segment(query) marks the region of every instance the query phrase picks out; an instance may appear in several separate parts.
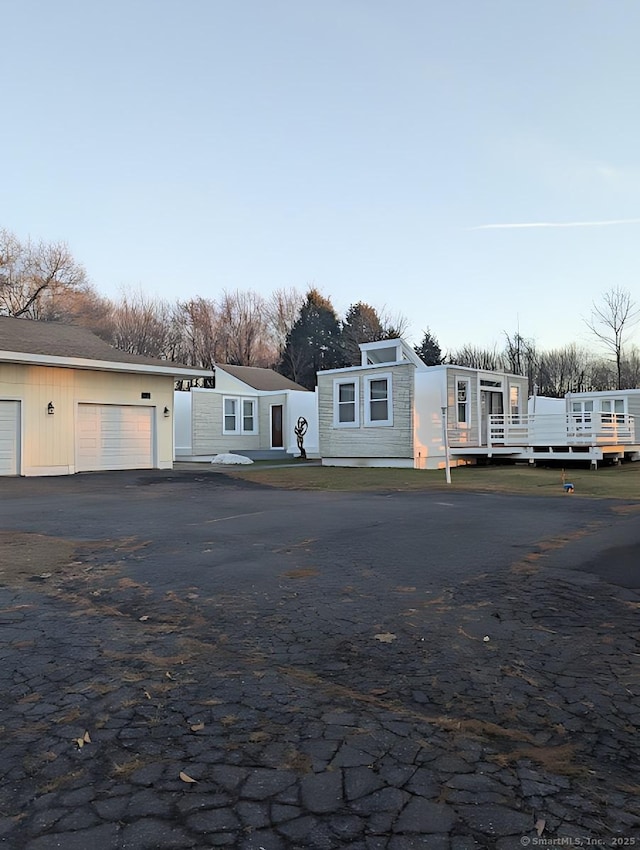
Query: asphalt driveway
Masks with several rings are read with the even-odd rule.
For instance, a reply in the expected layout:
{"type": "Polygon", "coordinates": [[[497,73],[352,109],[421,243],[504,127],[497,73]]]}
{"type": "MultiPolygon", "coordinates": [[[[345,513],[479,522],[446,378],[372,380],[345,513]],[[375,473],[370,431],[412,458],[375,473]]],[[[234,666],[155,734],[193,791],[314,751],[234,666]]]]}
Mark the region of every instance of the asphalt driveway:
{"type": "Polygon", "coordinates": [[[2,641],[0,845],[12,848],[256,848],[511,848],[546,839],[640,842],[638,763],[638,610],[640,603],[640,506],[606,501],[442,493],[339,494],[275,490],[237,481],[207,467],[196,471],[106,473],[51,479],[0,479],[0,621],[2,641]]]}

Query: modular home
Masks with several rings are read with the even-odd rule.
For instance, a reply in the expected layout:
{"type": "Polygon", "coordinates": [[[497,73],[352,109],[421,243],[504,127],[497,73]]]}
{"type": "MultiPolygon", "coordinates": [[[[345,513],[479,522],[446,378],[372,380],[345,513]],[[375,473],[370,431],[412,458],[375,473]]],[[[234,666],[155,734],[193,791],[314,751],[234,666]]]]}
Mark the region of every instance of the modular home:
{"type": "Polygon", "coordinates": [[[240,454],[255,459],[271,459],[291,457],[300,454],[295,429],[302,418],[306,424],[303,446],[309,457],[318,455],[317,404],[316,394],[272,370],[265,368],[215,364],[214,373],[215,387],[211,389],[191,388],[190,392],[175,392],[176,424],[176,460],[209,460],[217,454],[226,453],[240,454]]]}
{"type": "Polygon", "coordinates": [[[404,340],[396,339],[361,344],[361,365],[318,372],[318,396],[320,451],[323,465],[342,466],[389,466],[436,470],[445,466],[448,452],[451,466],[474,463],[480,458],[502,453],[502,449],[490,446],[489,422],[492,415],[509,414],[516,417],[527,411],[527,379],[523,376],[452,365],[427,366],[404,340]]]}
{"type": "Polygon", "coordinates": [[[42,322],[10,317],[0,317],[0,475],[62,475],[86,471],[149,468],[171,468],[173,463],[173,388],[176,379],[189,379],[211,375],[211,371],[135,355],[114,348],[86,329],[53,322],[42,322]]]}

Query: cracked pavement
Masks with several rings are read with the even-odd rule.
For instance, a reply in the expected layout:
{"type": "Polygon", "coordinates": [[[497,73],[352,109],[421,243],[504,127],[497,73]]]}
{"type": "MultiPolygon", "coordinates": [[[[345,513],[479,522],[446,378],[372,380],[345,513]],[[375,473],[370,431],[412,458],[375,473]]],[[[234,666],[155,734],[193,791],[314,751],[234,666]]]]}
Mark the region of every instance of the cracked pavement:
{"type": "Polygon", "coordinates": [[[187,848],[408,850],[412,848],[514,848],[539,841],[627,846],[640,842],[638,611],[640,607],[640,505],[613,501],[451,493],[327,493],[275,490],[246,483],[206,468],[75,476],[63,479],[0,479],[1,756],[0,845],[14,850],[187,848]]]}

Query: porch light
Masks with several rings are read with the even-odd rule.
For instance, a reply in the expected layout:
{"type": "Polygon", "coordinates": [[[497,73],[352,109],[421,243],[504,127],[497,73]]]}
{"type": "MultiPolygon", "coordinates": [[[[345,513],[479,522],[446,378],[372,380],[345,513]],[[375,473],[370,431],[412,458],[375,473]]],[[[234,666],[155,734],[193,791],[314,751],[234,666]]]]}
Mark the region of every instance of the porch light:
{"type": "Polygon", "coordinates": [[[53,415],[55,411],[54,405],[52,401],[50,401],[47,406],[47,412],[49,415],[53,415]]]}
{"type": "Polygon", "coordinates": [[[163,414],[164,412],[164,417],[168,417],[170,416],[170,412],[169,408],[165,406],[164,409],[163,414]]]}

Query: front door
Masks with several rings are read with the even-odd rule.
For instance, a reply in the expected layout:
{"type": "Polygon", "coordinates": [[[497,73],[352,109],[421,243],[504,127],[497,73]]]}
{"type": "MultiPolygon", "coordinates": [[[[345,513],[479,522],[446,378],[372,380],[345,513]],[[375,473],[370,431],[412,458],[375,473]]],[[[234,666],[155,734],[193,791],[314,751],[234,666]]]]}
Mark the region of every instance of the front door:
{"type": "Polygon", "coordinates": [[[594,405],[593,400],[581,400],[579,401],[572,401],[571,406],[571,413],[575,429],[579,432],[591,432],[592,428],[592,421],[594,405]]]}
{"type": "Polygon", "coordinates": [[[480,394],[481,404],[481,445],[487,445],[488,437],[488,417],[492,414],[504,414],[504,408],[502,391],[488,390],[483,389],[480,394]]]}
{"type": "Polygon", "coordinates": [[[271,448],[284,448],[283,437],[283,405],[271,405],[271,448]]]}

